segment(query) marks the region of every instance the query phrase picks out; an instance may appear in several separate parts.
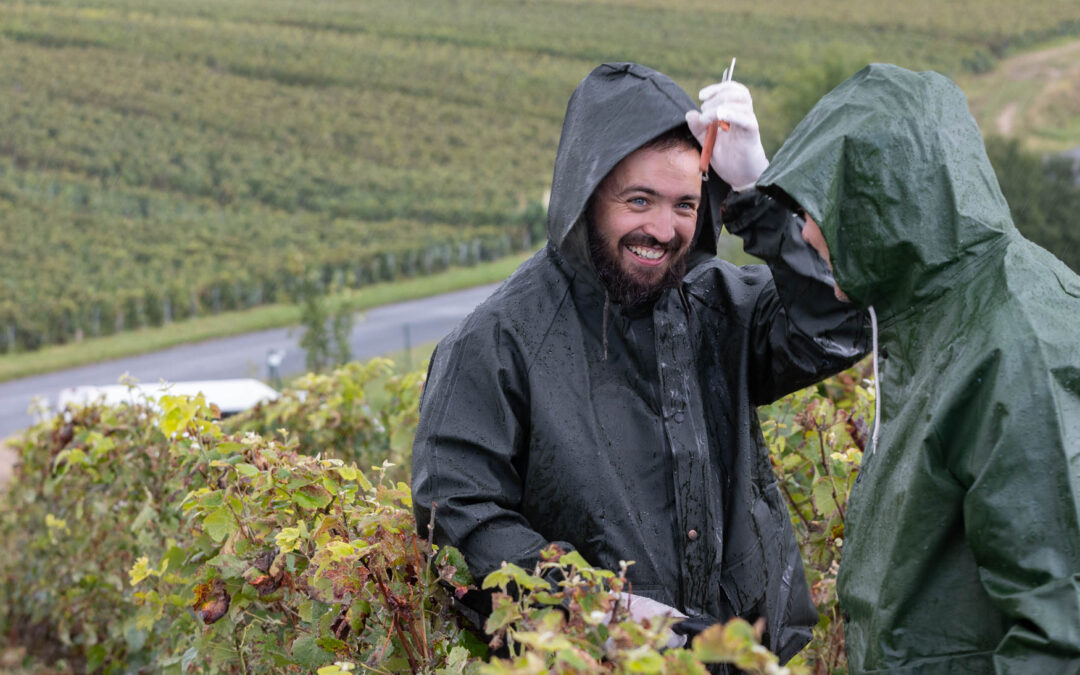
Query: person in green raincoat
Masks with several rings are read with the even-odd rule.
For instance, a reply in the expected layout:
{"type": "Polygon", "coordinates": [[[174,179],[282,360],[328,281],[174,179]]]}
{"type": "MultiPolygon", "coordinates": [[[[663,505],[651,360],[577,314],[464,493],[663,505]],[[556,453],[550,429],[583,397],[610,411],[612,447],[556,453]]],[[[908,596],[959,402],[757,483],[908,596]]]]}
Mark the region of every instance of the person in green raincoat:
{"type": "Polygon", "coordinates": [[[878,326],[879,406],[876,441],[866,450],[847,513],[838,591],[845,622],[848,661],[851,673],[1080,673],[1080,278],[1056,258],[1017,232],[961,89],[942,75],[877,64],[868,66],[822,99],[796,128],[757,183],[759,190],[793,200],[822,230],[838,286],[857,307],[873,308],[878,326]]]}

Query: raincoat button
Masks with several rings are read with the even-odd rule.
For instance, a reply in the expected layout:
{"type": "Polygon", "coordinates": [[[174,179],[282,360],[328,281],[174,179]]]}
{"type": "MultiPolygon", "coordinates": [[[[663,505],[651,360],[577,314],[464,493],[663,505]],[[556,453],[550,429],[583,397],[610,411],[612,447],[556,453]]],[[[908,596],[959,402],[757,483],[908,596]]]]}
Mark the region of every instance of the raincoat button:
{"type": "Polygon", "coordinates": [[[698,533],[696,529],[692,529],[688,531],[687,535],[690,540],[693,541],[697,540],[698,536],[698,533]]]}
{"type": "Polygon", "coordinates": [[[674,416],[674,421],[678,423],[682,422],[684,418],[684,414],[681,412],[677,412],[674,416]]]}

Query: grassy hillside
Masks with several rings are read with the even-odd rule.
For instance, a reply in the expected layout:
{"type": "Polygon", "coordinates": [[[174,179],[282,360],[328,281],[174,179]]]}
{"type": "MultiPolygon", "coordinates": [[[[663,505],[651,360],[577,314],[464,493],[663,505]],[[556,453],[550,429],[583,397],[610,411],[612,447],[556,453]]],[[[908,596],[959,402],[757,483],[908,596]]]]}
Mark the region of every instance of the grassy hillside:
{"type": "Polygon", "coordinates": [[[1060,153],[1080,146],[1080,41],[1073,39],[1008,58],[1000,62],[993,72],[964,78],[961,81],[970,103],[984,133],[1018,139],[1025,148],[1035,153],[1060,153]]]}
{"type": "Polygon", "coordinates": [[[0,1],[0,352],[279,301],[302,274],[317,274],[329,285],[352,287],[505,254],[522,247],[543,217],[538,205],[549,178],[566,99],[577,82],[601,60],[637,60],[669,73],[693,93],[716,78],[733,55],[738,57],[737,77],[754,88],[768,146],[775,147],[786,131],[792,93],[827,56],[842,69],[875,59],[967,78],[1017,49],[1080,33],[1076,0],[930,2],[819,2],[668,0],[409,0],[190,0],[0,1]]]}

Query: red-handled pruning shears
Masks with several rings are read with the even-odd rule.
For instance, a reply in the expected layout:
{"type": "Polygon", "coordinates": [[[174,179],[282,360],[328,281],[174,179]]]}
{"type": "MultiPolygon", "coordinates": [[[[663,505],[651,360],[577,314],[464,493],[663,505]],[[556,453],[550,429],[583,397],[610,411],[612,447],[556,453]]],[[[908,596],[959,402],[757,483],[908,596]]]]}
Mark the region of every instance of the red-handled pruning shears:
{"type": "MultiPolygon", "coordinates": [[[[708,180],[708,168],[719,129],[721,128],[725,131],[730,130],[730,122],[717,120],[710,123],[707,128],[705,139],[703,144],[699,167],[703,180],[708,180]]],[[[732,79],[736,59],[733,57],[731,64],[722,74],[721,82],[726,82],[732,79]]]]}

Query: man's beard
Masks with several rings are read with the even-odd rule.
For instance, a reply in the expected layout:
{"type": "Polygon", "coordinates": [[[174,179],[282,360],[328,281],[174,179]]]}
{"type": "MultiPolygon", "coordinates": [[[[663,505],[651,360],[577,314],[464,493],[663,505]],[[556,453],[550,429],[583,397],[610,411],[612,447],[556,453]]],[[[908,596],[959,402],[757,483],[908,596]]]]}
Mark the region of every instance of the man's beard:
{"type": "Polygon", "coordinates": [[[611,300],[629,309],[639,308],[653,304],[666,289],[678,287],[686,271],[686,251],[680,252],[685,241],[677,235],[665,245],[648,236],[638,233],[631,233],[623,237],[613,251],[609,242],[596,233],[596,228],[590,226],[588,230],[589,248],[593,264],[601,281],[604,285],[611,300]],[[667,268],[659,278],[642,278],[623,268],[619,257],[622,250],[628,244],[639,244],[652,247],[663,247],[669,257],[667,268]]]}

